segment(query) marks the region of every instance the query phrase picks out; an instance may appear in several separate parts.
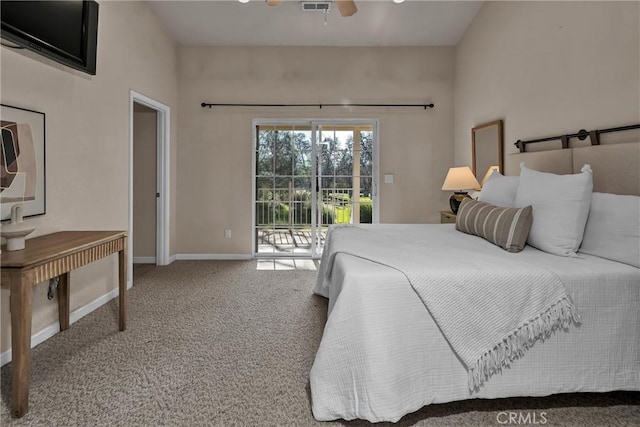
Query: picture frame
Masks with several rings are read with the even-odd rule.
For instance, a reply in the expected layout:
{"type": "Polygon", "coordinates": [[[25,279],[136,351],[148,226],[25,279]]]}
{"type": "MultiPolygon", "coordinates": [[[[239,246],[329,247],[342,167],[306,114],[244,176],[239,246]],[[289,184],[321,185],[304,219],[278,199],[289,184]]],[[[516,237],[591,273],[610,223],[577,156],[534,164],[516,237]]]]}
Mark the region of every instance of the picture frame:
{"type": "Polygon", "coordinates": [[[10,219],[12,206],[22,204],[24,218],[46,214],[46,175],[45,146],[46,140],[45,113],[4,104],[0,104],[0,122],[1,128],[0,161],[0,209],[2,221],[10,219]]]}

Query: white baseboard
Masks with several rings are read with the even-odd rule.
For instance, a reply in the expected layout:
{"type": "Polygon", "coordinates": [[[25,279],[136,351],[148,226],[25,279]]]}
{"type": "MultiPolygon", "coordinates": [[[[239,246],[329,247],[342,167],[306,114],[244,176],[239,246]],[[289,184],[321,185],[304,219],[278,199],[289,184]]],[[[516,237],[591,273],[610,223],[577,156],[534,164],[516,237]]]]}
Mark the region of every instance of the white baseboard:
{"type": "Polygon", "coordinates": [[[176,254],[175,257],[176,260],[250,260],[254,257],[250,254],[205,254],[197,253],[195,254],[176,254]]]}
{"type": "MultiPolygon", "coordinates": [[[[100,297],[86,305],[77,309],[70,313],[70,317],[69,321],[70,325],[74,323],[78,320],[87,315],[108,302],[112,299],[118,297],[119,292],[117,288],[100,297]]],[[[33,348],[59,332],[60,332],[60,326],[58,320],[31,336],[31,348],[33,348]]],[[[12,361],[12,353],[10,349],[0,354],[0,367],[12,361]]]]}
{"type": "Polygon", "coordinates": [[[134,255],[133,259],[133,263],[136,264],[156,264],[156,257],[135,257],[134,255]]]}
{"type": "Polygon", "coordinates": [[[173,254],[175,255],[171,255],[168,260],[168,264],[170,264],[177,260],[177,255],[173,254]]]}

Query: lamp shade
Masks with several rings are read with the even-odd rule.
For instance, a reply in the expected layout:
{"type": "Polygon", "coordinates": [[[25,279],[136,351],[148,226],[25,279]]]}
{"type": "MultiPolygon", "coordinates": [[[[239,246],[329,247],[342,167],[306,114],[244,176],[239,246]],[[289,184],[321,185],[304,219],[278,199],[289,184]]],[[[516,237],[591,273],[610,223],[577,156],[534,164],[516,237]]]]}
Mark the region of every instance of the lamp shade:
{"type": "Polygon", "coordinates": [[[494,171],[498,171],[499,173],[499,166],[490,166],[487,171],[483,179],[482,180],[481,185],[484,186],[484,185],[487,180],[492,174],[494,171]]]}
{"type": "Polygon", "coordinates": [[[480,188],[480,185],[475,177],[469,167],[465,166],[463,167],[458,167],[450,168],[448,172],[442,187],[442,190],[451,191],[456,191],[474,189],[480,188]]]}

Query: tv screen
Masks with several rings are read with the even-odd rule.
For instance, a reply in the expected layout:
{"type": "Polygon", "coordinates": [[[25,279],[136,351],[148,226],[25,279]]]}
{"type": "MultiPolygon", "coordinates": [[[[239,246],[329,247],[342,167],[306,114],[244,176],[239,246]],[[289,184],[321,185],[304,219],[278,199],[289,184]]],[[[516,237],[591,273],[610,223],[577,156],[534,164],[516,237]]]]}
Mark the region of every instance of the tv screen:
{"type": "Polygon", "coordinates": [[[99,5],[94,0],[46,1],[11,1],[1,0],[0,5],[1,33],[3,38],[36,52],[56,61],[92,75],[96,74],[96,61],[98,14],[99,5]]]}

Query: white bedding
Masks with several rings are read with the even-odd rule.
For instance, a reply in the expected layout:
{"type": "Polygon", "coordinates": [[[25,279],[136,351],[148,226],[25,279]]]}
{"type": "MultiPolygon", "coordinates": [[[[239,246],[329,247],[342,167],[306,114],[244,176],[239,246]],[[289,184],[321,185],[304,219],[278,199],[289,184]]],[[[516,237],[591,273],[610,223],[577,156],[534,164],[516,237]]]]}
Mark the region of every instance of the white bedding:
{"type": "Polygon", "coordinates": [[[469,370],[469,388],[479,388],[489,377],[521,356],[539,339],[544,339],[557,329],[570,327],[573,322],[579,322],[576,308],[571,302],[561,281],[555,274],[545,268],[510,257],[509,263],[505,263],[502,254],[464,249],[468,238],[460,233],[452,236],[446,227],[431,227],[430,240],[414,235],[408,236],[376,227],[347,225],[334,227],[326,238],[322,267],[325,277],[331,275],[332,264],[337,254],[346,253],[393,268],[403,273],[422,301],[451,347],[469,370]],[[449,244],[446,250],[434,242],[445,242],[449,244]]]}
{"type": "Polygon", "coordinates": [[[580,313],[583,324],[566,332],[561,331],[534,346],[508,369],[492,377],[478,392],[471,394],[467,386],[467,371],[455,354],[403,274],[396,270],[345,254],[336,255],[331,277],[325,278],[321,267],[314,292],[329,298],[329,316],[310,376],[313,413],[317,420],[350,419],[360,418],[372,421],[395,421],[427,404],[475,398],[494,398],[514,396],[540,396],[565,392],[626,390],[640,390],[640,334],[637,329],[640,322],[640,270],[630,266],[586,255],[575,258],[558,257],[527,247],[520,254],[511,254],[479,238],[457,232],[452,225],[380,225],[379,227],[397,233],[432,239],[429,229],[436,227],[447,230],[443,235],[447,241],[433,241],[444,250],[453,240],[471,250],[501,254],[507,263],[510,258],[541,265],[559,275],[580,313]]]}

